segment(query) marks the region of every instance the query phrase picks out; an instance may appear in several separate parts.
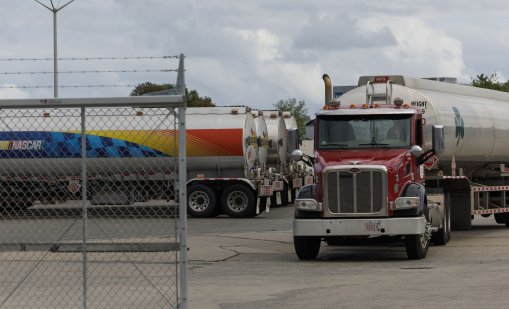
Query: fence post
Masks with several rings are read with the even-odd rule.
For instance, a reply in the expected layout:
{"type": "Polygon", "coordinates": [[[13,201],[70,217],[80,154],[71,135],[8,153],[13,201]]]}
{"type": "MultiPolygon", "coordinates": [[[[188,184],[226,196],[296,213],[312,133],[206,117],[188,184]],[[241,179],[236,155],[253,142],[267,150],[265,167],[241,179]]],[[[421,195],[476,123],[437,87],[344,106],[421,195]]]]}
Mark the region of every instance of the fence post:
{"type": "Polygon", "coordinates": [[[179,235],[180,253],[180,308],[185,309],[187,308],[187,195],[186,188],[187,176],[186,153],[186,125],[185,121],[186,109],[185,86],[184,81],[184,56],[180,54],[179,71],[177,85],[183,97],[183,106],[179,107],[178,112],[178,119],[179,123],[178,130],[178,141],[179,146],[178,153],[179,164],[178,168],[179,178],[179,215],[180,231],[179,235]]]}
{"type": "Polygon", "coordinates": [[[86,107],[81,107],[81,164],[82,204],[82,249],[83,267],[82,271],[83,287],[83,308],[86,309],[87,307],[87,266],[88,262],[87,257],[87,194],[87,175],[86,152],[86,117],[85,115],[86,111],[86,107]]]}

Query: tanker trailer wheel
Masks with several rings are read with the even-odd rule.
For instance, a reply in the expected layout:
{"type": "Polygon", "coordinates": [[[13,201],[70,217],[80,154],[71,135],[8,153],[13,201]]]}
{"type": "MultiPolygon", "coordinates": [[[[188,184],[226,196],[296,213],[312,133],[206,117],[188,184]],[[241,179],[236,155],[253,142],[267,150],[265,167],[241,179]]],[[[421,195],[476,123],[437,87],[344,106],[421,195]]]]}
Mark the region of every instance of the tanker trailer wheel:
{"type": "Polygon", "coordinates": [[[509,228],[509,213],[495,213],[494,215],[496,223],[501,224],[505,224],[507,228],[508,226],[509,228]]]}
{"type": "Polygon", "coordinates": [[[318,255],[320,248],[321,242],[321,238],[314,236],[294,236],[294,245],[295,251],[297,255],[300,260],[310,260],[315,259],[318,255]]]}
{"type": "Polygon", "coordinates": [[[201,184],[196,184],[190,186],[187,190],[187,208],[188,214],[192,217],[200,218],[211,217],[215,213],[216,209],[216,196],[214,191],[209,187],[205,185],[201,184]]]}
{"type": "Polygon", "coordinates": [[[239,184],[235,184],[226,188],[223,192],[221,198],[221,206],[224,213],[231,217],[236,218],[251,217],[255,215],[256,205],[256,197],[253,191],[249,188],[243,185],[239,184]]]}
{"type": "Polygon", "coordinates": [[[449,240],[450,240],[451,236],[450,237],[451,225],[451,218],[450,199],[449,194],[447,194],[445,199],[444,212],[443,227],[436,232],[432,234],[432,238],[431,240],[434,245],[446,245],[449,240]]]}

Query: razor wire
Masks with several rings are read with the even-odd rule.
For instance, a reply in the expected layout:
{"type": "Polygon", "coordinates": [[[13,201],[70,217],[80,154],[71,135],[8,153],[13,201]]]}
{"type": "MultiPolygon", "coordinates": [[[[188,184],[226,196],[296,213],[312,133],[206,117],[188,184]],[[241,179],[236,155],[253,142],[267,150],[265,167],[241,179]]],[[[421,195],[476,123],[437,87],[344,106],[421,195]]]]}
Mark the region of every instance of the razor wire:
{"type": "MultiPolygon", "coordinates": [[[[58,71],[58,74],[72,74],[76,75],[81,74],[120,73],[157,73],[178,72],[178,69],[164,68],[166,69],[126,69],[94,70],[74,70],[58,71]]],[[[168,59],[178,59],[181,55],[165,55],[163,56],[135,56],[113,57],[67,57],[57,58],[57,60],[70,61],[100,61],[111,60],[115,61],[122,60],[145,60],[168,59]]],[[[73,88],[132,88],[138,86],[138,84],[89,84],[87,85],[58,85],[58,89],[73,88]]],[[[54,88],[54,85],[16,85],[11,82],[7,82],[0,86],[0,89],[45,89],[54,88]]],[[[7,76],[40,75],[54,74],[54,71],[19,71],[17,72],[0,72],[0,75],[7,76]]],[[[40,61],[53,61],[53,58],[45,57],[47,58],[0,58],[0,61],[5,62],[17,62],[40,61]]]]}

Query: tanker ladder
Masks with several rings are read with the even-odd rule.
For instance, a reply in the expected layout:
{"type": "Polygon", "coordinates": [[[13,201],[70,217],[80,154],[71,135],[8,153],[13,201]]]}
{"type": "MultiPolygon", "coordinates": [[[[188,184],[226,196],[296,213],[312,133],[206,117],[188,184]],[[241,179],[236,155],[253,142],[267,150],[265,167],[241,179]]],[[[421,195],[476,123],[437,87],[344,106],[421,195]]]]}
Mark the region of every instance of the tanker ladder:
{"type": "Polygon", "coordinates": [[[387,77],[384,79],[386,77],[380,77],[384,80],[379,80],[374,82],[370,81],[367,82],[366,87],[366,103],[370,106],[374,105],[374,101],[385,101],[385,104],[391,104],[392,100],[392,94],[393,90],[392,85],[392,81],[387,77]],[[381,82],[385,82],[385,92],[376,92],[375,89],[375,83],[379,83],[381,82]]]}
{"type": "Polygon", "coordinates": [[[480,215],[484,217],[487,217],[493,214],[497,223],[500,224],[504,224],[509,228],[509,194],[507,193],[509,190],[509,186],[471,186],[471,205],[472,215],[480,215]]]}

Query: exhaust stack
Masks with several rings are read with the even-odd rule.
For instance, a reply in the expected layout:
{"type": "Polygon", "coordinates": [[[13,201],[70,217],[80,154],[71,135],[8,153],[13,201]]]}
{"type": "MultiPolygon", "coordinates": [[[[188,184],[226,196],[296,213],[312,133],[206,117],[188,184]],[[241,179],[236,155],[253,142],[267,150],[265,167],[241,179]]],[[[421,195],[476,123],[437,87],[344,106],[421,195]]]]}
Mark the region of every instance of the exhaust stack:
{"type": "Polygon", "coordinates": [[[331,102],[332,98],[332,82],[330,77],[326,74],[324,74],[322,78],[323,78],[325,86],[325,105],[327,105],[331,102]]]}

